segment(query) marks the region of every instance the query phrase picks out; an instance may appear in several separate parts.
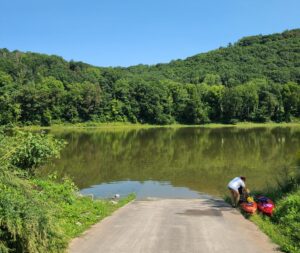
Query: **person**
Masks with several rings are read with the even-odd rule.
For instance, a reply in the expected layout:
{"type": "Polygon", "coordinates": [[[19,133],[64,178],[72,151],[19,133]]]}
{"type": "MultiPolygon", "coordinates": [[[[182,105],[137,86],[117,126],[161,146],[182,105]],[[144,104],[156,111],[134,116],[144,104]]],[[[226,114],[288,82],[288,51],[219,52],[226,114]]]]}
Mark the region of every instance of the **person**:
{"type": "Polygon", "coordinates": [[[233,207],[237,207],[237,206],[239,202],[241,193],[246,192],[246,187],[245,180],[246,182],[246,177],[242,176],[238,177],[236,177],[230,181],[228,185],[228,189],[229,189],[231,193],[232,205],[233,207]]]}

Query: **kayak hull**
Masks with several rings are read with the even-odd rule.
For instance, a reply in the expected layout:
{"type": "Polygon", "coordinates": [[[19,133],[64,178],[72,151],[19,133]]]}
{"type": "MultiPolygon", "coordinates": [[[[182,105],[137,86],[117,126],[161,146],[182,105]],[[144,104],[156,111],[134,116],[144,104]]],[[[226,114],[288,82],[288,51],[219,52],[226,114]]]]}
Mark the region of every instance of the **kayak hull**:
{"type": "Polygon", "coordinates": [[[252,214],[256,212],[257,208],[257,203],[255,202],[247,203],[249,202],[244,202],[240,204],[241,209],[245,212],[248,213],[252,214]]]}

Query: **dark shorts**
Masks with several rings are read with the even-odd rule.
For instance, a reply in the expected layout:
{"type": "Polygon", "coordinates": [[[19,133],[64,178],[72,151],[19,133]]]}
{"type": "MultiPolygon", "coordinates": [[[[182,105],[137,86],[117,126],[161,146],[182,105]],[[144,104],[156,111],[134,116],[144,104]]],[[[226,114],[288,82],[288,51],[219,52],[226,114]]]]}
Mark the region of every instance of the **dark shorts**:
{"type": "Polygon", "coordinates": [[[239,187],[238,190],[239,194],[241,194],[242,196],[243,192],[243,187],[239,187]]]}

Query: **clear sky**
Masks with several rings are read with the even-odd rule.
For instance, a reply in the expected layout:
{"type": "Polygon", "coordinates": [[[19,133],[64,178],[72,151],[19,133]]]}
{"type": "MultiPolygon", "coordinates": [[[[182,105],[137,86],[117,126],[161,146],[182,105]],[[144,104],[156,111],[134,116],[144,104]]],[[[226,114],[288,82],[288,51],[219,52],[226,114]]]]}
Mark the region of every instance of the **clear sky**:
{"type": "Polygon", "coordinates": [[[82,61],[99,66],[126,66],[138,64],[153,64],[161,62],[167,62],[173,59],[185,58],[201,52],[205,52],[226,45],[230,42],[234,42],[243,36],[281,32],[287,29],[300,28],[300,0],[179,0],[22,0],[0,0],[0,26],[0,48],[6,48],[13,50],[29,51],[59,55],[68,60],[82,61]]]}

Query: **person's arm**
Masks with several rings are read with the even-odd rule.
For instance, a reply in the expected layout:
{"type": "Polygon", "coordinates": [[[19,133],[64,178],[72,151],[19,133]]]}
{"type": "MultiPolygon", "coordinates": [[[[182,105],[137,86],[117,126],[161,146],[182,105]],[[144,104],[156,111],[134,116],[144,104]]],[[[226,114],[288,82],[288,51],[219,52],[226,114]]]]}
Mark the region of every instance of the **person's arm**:
{"type": "Polygon", "coordinates": [[[249,196],[246,186],[245,188],[244,186],[243,191],[243,195],[246,200],[249,196]]]}
{"type": "Polygon", "coordinates": [[[246,185],[244,181],[243,182],[242,178],[240,184],[243,189],[246,189],[246,185]]]}
{"type": "Polygon", "coordinates": [[[246,186],[246,185],[245,181],[241,180],[241,184],[244,198],[247,199],[249,196],[246,186]]]}

